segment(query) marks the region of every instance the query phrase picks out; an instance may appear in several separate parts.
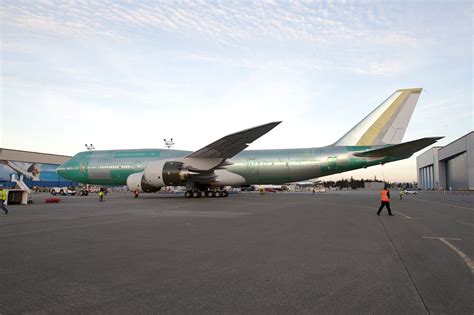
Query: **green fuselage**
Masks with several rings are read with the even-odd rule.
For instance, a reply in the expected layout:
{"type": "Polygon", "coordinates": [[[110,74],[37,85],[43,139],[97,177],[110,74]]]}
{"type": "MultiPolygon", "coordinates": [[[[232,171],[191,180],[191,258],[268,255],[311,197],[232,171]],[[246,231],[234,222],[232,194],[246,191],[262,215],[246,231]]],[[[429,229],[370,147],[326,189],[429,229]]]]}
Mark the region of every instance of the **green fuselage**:
{"type": "MultiPolygon", "coordinates": [[[[320,148],[260,150],[247,150],[241,152],[228,161],[233,164],[225,167],[228,171],[242,176],[248,185],[253,184],[280,184],[301,181],[389,162],[397,160],[400,158],[387,157],[374,159],[355,156],[351,153],[373,149],[378,147],[344,146],[329,146],[320,148]]],[[[60,176],[81,183],[105,185],[126,185],[127,177],[132,174],[143,171],[148,162],[159,160],[170,160],[183,157],[192,152],[188,151],[165,149],[137,149],[135,150],[112,150],[80,152],[59,167],[57,171],[60,176]]]]}

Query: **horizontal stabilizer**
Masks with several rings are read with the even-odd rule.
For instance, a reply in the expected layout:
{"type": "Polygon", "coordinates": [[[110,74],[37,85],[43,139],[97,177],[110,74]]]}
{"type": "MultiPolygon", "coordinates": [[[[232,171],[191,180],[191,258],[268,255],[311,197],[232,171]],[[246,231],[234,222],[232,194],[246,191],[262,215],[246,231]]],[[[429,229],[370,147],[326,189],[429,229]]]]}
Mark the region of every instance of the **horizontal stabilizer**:
{"type": "Polygon", "coordinates": [[[410,157],[414,153],[434,143],[444,137],[429,137],[416,140],[394,145],[387,146],[367,151],[354,153],[355,156],[362,157],[385,157],[387,156],[399,158],[403,158],[410,157]]]}

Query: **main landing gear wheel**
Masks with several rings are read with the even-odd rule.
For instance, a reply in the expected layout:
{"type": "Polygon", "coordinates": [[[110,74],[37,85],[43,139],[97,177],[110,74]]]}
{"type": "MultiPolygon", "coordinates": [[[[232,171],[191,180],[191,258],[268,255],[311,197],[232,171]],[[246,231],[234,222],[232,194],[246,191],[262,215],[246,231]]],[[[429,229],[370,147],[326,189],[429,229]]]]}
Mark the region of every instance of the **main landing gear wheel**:
{"type": "Polygon", "coordinates": [[[186,191],[185,193],[185,197],[188,198],[200,198],[202,196],[200,191],[196,190],[194,191],[186,191]]]}
{"type": "Polygon", "coordinates": [[[209,198],[214,197],[214,198],[227,197],[229,196],[229,192],[225,190],[219,190],[215,191],[209,190],[205,192],[205,196],[209,198]]]}

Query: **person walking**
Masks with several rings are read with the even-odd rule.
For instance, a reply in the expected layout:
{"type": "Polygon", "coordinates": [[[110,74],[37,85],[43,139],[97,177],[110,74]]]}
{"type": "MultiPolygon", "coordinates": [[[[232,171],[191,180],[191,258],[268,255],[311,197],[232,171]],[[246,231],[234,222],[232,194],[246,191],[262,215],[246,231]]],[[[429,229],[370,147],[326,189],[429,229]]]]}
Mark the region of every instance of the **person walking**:
{"type": "Polygon", "coordinates": [[[99,202],[104,202],[104,197],[105,191],[104,193],[104,188],[101,187],[99,193],[99,202]]]}
{"type": "Polygon", "coordinates": [[[5,215],[7,215],[9,211],[8,210],[5,206],[4,204],[7,200],[7,193],[5,189],[3,189],[3,186],[0,186],[0,208],[2,208],[5,213],[5,215]]]}
{"type": "Polygon", "coordinates": [[[399,193],[400,199],[401,201],[403,198],[404,192],[403,188],[401,188],[399,193]]]}
{"type": "Polygon", "coordinates": [[[387,187],[383,187],[385,188],[380,192],[381,196],[381,204],[378,210],[377,215],[380,216],[380,212],[381,212],[384,206],[388,208],[387,209],[389,214],[389,216],[393,216],[390,206],[390,193],[387,187]]]}

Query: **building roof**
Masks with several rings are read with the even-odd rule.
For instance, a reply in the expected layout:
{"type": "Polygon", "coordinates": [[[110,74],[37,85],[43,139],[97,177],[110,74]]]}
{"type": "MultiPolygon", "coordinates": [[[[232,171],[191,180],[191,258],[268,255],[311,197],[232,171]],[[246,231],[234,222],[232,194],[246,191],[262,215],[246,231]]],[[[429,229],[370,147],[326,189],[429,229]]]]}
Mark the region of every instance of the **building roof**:
{"type": "Polygon", "coordinates": [[[27,151],[10,149],[4,148],[0,148],[0,160],[8,160],[24,162],[48,163],[51,164],[61,164],[70,159],[72,157],[70,156],[53,154],[27,151]]]}

